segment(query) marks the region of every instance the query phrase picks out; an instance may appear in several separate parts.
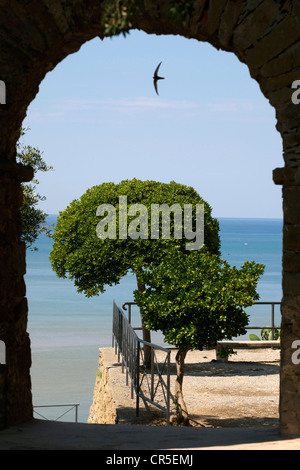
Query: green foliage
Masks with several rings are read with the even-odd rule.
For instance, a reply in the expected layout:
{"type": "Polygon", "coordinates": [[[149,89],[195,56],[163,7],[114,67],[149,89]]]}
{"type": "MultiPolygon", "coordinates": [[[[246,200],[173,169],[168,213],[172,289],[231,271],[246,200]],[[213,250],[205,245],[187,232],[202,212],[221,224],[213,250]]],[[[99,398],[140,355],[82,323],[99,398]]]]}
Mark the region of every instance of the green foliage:
{"type": "Polygon", "coordinates": [[[104,35],[109,37],[116,36],[121,34],[125,37],[129,32],[132,27],[132,22],[131,20],[133,12],[136,11],[135,0],[110,0],[104,4],[103,22],[104,26],[104,35]]]}
{"type": "Polygon", "coordinates": [[[227,359],[230,355],[237,354],[237,352],[232,348],[228,346],[225,346],[218,349],[218,355],[220,358],[227,359]]]}
{"type": "MultiPolygon", "coordinates": [[[[262,329],[261,332],[261,336],[262,340],[272,340],[272,329],[270,328],[266,328],[268,329],[262,329]]],[[[280,331],[275,325],[274,334],[274,340],[276,340],[280,339],[280,331]]]]}
{"type": "MultiPolygon", "coordinates": [[[[59,216],[53,236],[54,242],[50,258],[53,269],[59,277],[68,277],[73,280],[79,292],[84,292],[86,296],[93,296],[105,291],[105,285],[117,284],[126,273],[131,270],[139,276],[140,272],[151,263],[158,265],[174,244],[184,253],[186,239],[179,240],[169,239],[151,240],[149,224],[149,239],[118,239],[99,239],[96,233],[96,228],[101,218],[96,215],[97,207],[102,204],[107,203],[119,210],[119,196],[127,196],[128,209],[132,204],[139,203],[145,205],[150,213],[152,204],[166,204],[170,206],[174,203],[185,204],[204,204],[204,220],[205,224],[204,237],[205,245],[202,250],[219,254],[220,243],[218,221],[211,216],[211,208],[198,194],[193,188],[172,182],[167,184],[153,181],[143,181],[135,179],[122,181],[118,184],[106,183],[91,188],[79,199],[72,202],[59,216]]],[[[117,235],[119,231],[118,215],[117,218],[117,235]]],[[[129,223],[132,218],[128,217],[129,223]]]]}
{"type": "Polygon", "coordinates": [[[252,333],[250,334],[249,335],[249,339],[252,341],[260,341],[260,339],[256,334],[252,333]]]}
{"type": "MultiPolygon", "coordinates": [[[[266,328],[268,327],[261,329],[261,338],[254,334],[250,334],[248,338],[252,341],[256,341],[265,340],[265,341],[272,340],[272,328],[266,328]]],[[[280,339],[280,330],[279,328],[275,326],[274,333],[274,340],[276,340],[280,339]]]]}
{"type": "Polygon", "coordinates": [[[205,347],[214,347],[217,341],[234,337],[246,333],[246,327],[248,323],[248,316],[243,308],[252,305],[258,298],[256,287],[259,276],[264,272],[264,266],[251,262],[245,262],[241,268],[230,267],[228,263],[207,252],[196,251],[184,254],[174,245],[169,253],[159,265],[153,264],[143,271],[141,278],[147,287],[144,292],[134,291],[135,300],[143,311],[145,325],[149,329],[162,331],[165,337],[165,341],[182,349],[188,348],[201,350],[205,347]]]}
{"type": "MultiPolygon", "coordinates": [[[[21,241],[25,242],[26,247],[32,250],[37,250],[34,244],[38,236],[42,233],[49,234],[49,229],[44,225],[46,220],[47,215],[44,211],[37,207],[40,201],[44,201],[46,198],[37,192],[37,186],[40,182],[35,178],[29,183],[22,183],[23,197],[23,202],[21,208],[21,212],[23,227],[21,241]]],[[[48,166],[43,159],[41,151],[37,148],[26,146],[19,141],[17,145],[17,163],[22,163],[23,165],[32,167],[34,171],[34,176],[38,171],[45,172],[53,169],[52,167],[48,166]]],[[[21,129],[21,138],[28,129],[21,129]]]]}

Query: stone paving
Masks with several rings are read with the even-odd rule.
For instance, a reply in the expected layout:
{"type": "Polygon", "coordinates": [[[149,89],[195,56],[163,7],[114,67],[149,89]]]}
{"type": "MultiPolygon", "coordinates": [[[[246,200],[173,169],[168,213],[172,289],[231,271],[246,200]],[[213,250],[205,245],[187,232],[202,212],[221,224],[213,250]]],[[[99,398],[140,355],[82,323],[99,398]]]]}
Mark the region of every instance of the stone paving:
{"type": "Polygon", "coordinates": [[[182,451],[217,450],[300,450],[300,438],[286,440],[281,438],[276,430],[260,428],[201,428],[187,427],[183,428],[175,427],[159,427],[135,425],[107,425],[57,422],[34,420],[29,422],[0,432],[0,450],[101,450],[117,452],[127,450],[165,451],[172,450],[182,451]]]}

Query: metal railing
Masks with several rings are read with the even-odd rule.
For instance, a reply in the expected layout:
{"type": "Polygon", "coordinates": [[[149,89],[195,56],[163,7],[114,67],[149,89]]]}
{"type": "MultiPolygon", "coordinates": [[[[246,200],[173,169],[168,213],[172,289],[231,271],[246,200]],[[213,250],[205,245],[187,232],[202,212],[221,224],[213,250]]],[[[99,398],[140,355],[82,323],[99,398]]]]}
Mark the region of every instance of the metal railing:
{"type": "Polygon", "coordinates": [[[254,305],[270,305],[271,307],[271,326],[247,326],[246,329],[251,329],[255,330],[259,329],[261,330],[270,329],[271,331],[271,339],[274,340],[274,334],[275,330],[280,330],[280,326],[275,326],[275,305],[281,305],[281,302],[255,302],[254,305]]]}
{"type": "MultiPolygon", "coordinates": [[[[167,424],[169,424],[170,414],[170,400],[171,396],[170,387],[170,350],[146,341],[140,339],[134,330],[142,330],[142,327],[133,328],[131,324],[132,318],[132,306],[137,304],[134,302],[125,302],[122,306],[123,310],[128,310],[128,319],[125,314],[114,301],[113,306],[113,331],[112,346],[115,347],[115,353],[118,354],[118,363],[122,357],[122,372],[126,371],[126,385],[129,385],[129,377],[131,384],[131,399],[135,391],[136,397],[136,415],[139,416],[139,400],[141,397],[147,409],[149,403],[165,411],[167,418],[167,424]],[[144,345],[151,347],[150,360],[150,366],[146,362],[144,345]],[[165,359],[160,365],[156,354],[156,350],[165,353],[165,359]],[[162,392],[163,401],[164,405],[155,401],[159,387],[162,392]],[[166,374],[166,380],[162,377],[166,374]]],[[[280,329],[280,326],[275,326],[275,305],[280,305],[282,302],[255,302],[254,305],[271,305],[271,326],[247,326],[246,329],[253,329],[255,330],[272,329],[271,339],[274,340],[274,331],[280,329]]]]}
{"type": "MultiPolygon", "coordinates": [[[[131,324],[132,316],[132,311],[131,307],[134,305],[138,305],[134,302],[126,302],[122,305],[122,309],[126,311],[128,307],[128,320],[129,324],[131,324]]],[[[142,328],[140,327],[135,327],[134,330],[142,330],[142,328]]]]}
{"type": "MultiPolygon", "coordinates": [[[[264,326],[247,326],[246,329],[260,330],[269,329],[271,330],[271,339],[274,340],[274,334],[275,330],[280,330],[280,326],[275,326],[275,305],[281,305],[281,302],[275,301],[277,302],[271,301],[267,301],[263,302],[255,302],[254,305],[270,305],[271,307],[271,326],[266,325],[264,326]]],[[[126,311],[128,307],[128,319],[129,323],[131,323],[132,311],[132,306],[134,305],[138,305],[134,302],[127,302],[123,304],[122,308],[126,311]]],[[[143,328],[134,328],[136,330],[141,329],[143,328]]]]}
{"type": "Polygon", "coordinates": [[[170,350],[143,340],[139,338],[123,312],[114,301],[113,306],[113,346],[120,362],[120,355],[122,358],[122,373],[126,368],[126,385],[128,385],[128,380],[130,377],[131,387],[131,397],[133,400],[133,391],[136,395],[136,416],[139,417],[139,400],[142,399],[147,410],[150,404],[162,410],[166,413],[167,425],[170,421],[170,350]],[[145,355],[145,345],[150,348],[149,363],[145,355]],[[163,357],[160,362],[156,352],[159,351],[163,357]]]}
{"type": "Polygon", "coordinates": [[[44,416],[40,413],[36,411],[36,408],[46,408],[65,407],[69,407],[69,409],[55,419],[54,421],[57,421],[69,412],[74,409],[75,409],[75,423],[79,422],[78,421],[78,407],[81,405],[79,404],[61,404],[57,405],[34,405],[33,407],[34,413],[35,413],[40,417],[46,420],[53,421],[53,419],[48,418],[44,416]]]}

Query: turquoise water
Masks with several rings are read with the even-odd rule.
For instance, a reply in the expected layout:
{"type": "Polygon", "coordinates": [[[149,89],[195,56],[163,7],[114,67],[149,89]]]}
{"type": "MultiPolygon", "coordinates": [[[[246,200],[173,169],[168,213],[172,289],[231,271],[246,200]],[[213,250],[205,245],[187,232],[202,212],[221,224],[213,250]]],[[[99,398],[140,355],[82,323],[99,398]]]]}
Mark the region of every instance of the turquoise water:
{"type": "MultiPolygon", "coordinates": [[[[121,306],[124,302],[133,301],[133,291],[136,285],[134,275],[128,274],[118,286],[108,287],[106,292],[98,297],[90,299],[77,292],[71,281],[64,279],[59,279],[51,269],[49,258],[52,242],[48,237],[41,236],[37,244],[38,252],[28,250],[26,282],[29,308],[28,330],[30,335],[33,361],[31,370],[33,399],[34,405],[79,403],[79,422],[86,422],[93,397],[93,391],[98,363],[99,348],[112,345],[112,304],[114,299],[121,306]]],[[[265,272],[258,284],[258,291],[260,295],[260,301],[280,301],[282,295],[281,280],[282,232],[282,220],[272,219],[220,219],[220,229],[222,257],[232,265],[239,266],[246,260],[266,264],[265,272]]],[[[270,324],[270,307],[254,306],[247,310],[250,314],[250,325],[263,326],[270,324]]],[[[67,409],[37,410],[50,419],[55,419],[67,409]]],[[[152,342],[163,344],[163,338],[157,333],[152,336],[152,342]]],[[[74,412],[70,412],[60,420],[74,421],[74,412]]],[[[279,307],[276,307],[275,323],[280,324],[279,307]]],[[[133,320],[134,326],[138,326],[138,313],[136,309],[133,320]]]]}

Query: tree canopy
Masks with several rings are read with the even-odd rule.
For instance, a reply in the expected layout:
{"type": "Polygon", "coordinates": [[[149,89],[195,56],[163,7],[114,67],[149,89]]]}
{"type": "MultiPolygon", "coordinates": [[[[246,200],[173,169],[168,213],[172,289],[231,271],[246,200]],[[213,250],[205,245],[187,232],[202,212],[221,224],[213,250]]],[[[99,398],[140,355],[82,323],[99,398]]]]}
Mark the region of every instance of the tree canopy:
{"type": "Polygon", "coordinates": [[[211,216],[211,208],[207,202],[203,200],[193,188],[173,182],[165,183],[134,179],[122,181],[118,184],[112,183],[105,183],[91,188],[84,193],[80,199],[75,200],[59,215],[53,236],[54,242],[50,257],[53,269],[59,277],[68,277],[73,280],[77,290],[89,297],[104,292],[106,285],[113,285],[119,283],[121,278],[130,270],[136,273],[138,278],[142,269],[151,263],[159,264],[169,250],[172,245],[176,244],[182,252],[186,251],[187,238],[183,235],[182,239],[173,239],[174,217],[171,217],[171,239],[151,239],[151,221],[149,216],[148,223],[148,237],[134,239],[130,237],[120,238],[120,221],[118,216],[120,212],[120,196],[127,197],[128,223],[129,229],[131,224],[138,225],[138,216],[128,210],[130,206],[135,213],[135,204],[143,204],[149,213],[153,204],[166,204],[170,207],[175,203],[180,204],[181,208],[185,204],[204,204],[204,245],[200,251],[208,251],[212,253],[219,254],[220,245],[218,221],[211,216]],[[98,238],[97,233],[97,227],[104,224],[105,215],[104,211],[99,215],[98,206],[108,204],[116,209],[116,236],[112,238],[98,238]]]}
{"type": "Polygon", "coordinates": [[[215,346],[217,341],[224,339],[229,339],[246,333],[245,327],[248,323],[248,316],[244,309],[252,305],[259,297],[256,291],[257,282],[264,270],[264,265],[253,262],[245,261],[241,268],[231,267],[228,262],[206,252],[193,251],[188,254],[183,254],[174,246],[159,265],[152,264],[142,272],[141,280],[147,288],[142,292],[134,291],[136,303],[143,309],[145,326],[154,331],[159,330],[163,332],[166,342],[182,349],[201,349],[215,346]]]}

